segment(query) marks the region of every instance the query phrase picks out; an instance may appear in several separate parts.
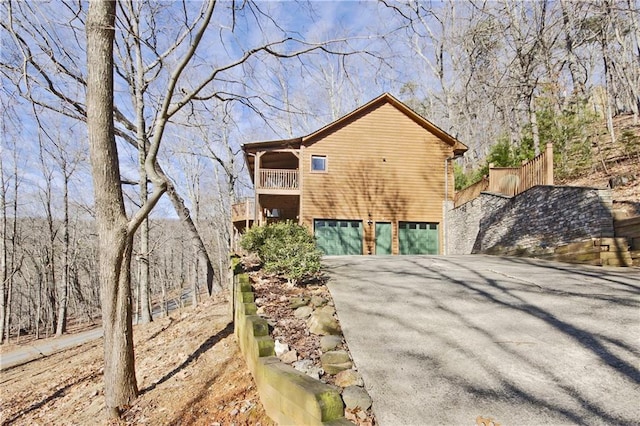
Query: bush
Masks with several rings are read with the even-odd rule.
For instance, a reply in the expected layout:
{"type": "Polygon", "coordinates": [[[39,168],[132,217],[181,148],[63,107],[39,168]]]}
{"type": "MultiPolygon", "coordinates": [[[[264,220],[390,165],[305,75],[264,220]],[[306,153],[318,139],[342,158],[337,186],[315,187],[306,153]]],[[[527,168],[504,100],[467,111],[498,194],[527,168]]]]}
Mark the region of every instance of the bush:
{"type": "Polygon", "coordinates": [[[295,284],[313,277],[319,273],[321,254],[316,246],[314,238],[306,228],[290,221],[285,221],[258,227],[253,227],[244,234],[240,242],[241,247],[249,252],[258,254],[263,263],[263,267],[266,272],[280,274],[295,284]]]}

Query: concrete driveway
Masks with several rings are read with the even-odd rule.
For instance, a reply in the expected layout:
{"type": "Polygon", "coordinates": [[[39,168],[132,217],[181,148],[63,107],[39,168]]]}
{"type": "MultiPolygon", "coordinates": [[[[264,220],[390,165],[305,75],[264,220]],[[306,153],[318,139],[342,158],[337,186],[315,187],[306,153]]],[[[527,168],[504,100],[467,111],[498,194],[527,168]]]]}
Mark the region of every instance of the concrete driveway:
{"type": "Polygon", "coordinates": [[[360,257],[329,257],[324,260],[331,277],[329,285],[350,350],[374,403],[374,410],[380,425],[474,425],[478,417],[491,418],[501,425],[600,424],[640,424],[640,269],[585,267],[528,259],[481,256],[404,256],[360,257]]]}

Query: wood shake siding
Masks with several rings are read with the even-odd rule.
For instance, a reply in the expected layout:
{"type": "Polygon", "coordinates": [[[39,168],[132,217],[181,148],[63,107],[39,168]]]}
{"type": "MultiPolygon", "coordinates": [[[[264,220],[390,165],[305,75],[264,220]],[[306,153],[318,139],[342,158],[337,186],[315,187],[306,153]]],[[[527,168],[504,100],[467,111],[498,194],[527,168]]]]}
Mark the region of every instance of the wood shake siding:
{"type": "MultiPolygon", "coordinates": [[[[449,158],[462,156],[467,149],[465,145],[410,109],[390,94],[384,94],[309,135],[291,139],[248,143],[243,145],[247,165],[256,186],[255,207],[255,223],[259,225],[278,220],[297,220],[314,231],[315,220],[319,220],[316,236],[323,251],[328,254],[354,254],[362,250],[362,254],[375,254],[377,227],[381,235],[379,242],[380,254],[389,254],[389,231],[391,231],[391,254],[443,252],[443,201],[454,196],[453,167],[445,178],[445,161],[449,158]],[[313,156],[318,156],[317,167],[325,170],[310,170],[313,156]],[[399,246],[399,235],[402,240],[402,250],[399,246]],[[448,179],[448,191],[443,187],[448,179]]],[[[240,217],[233,224],[239,229],[254,217],[249,219],[240,217]]]]}
{"type": "MultiPolygon", "coordinates": [[[[366,222],[392,222],[393,253],[398,254],[398,221],[405,221],[438,223],[440,231],[439,242],[442,253],[442,202],[445,198],[444,180],[445,160],[453,154],[452,147],[427,130],[389,103],[383,103],[352,118],[328,134],[320,134],[316,140],[305,141],[301,161],[301,170],[303,175],[302,202],[302,222],[313,229],[313,219],[339,219],[362,220],[364,227],[364,255],[374,246],[374,225],[366,222]],[[311,172],[311,155],[322,155],[327,157],[327,173],[311,172]]],[[[453,197],[453,169],[449,167],[449,199],[453,197]]]]}

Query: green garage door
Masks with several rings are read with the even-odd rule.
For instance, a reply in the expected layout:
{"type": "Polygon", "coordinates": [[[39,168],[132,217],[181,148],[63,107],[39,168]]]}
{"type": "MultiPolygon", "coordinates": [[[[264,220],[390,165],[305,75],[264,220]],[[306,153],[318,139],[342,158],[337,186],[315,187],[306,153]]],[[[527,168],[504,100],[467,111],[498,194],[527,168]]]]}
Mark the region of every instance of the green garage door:
{"type": "Polygon", "coordinates": [[[392,252],[392,236],[391,223],[385,222],[377,222],[375,225],[375,231],[376,255],[390,255],[392,252]]]}
{"type": "Polygon", "coordinates": [[[438,223],[414,222],[399,222],[399,250],[400,254],[439,254],[438,235],[438,223]]]}
{"type": "Polygon", "coordinates": [[[336,220],[314,220],[314,231],[318,247],[325,255],[361,255],[363,244],[363,230],[362,221],[336,220]]]}

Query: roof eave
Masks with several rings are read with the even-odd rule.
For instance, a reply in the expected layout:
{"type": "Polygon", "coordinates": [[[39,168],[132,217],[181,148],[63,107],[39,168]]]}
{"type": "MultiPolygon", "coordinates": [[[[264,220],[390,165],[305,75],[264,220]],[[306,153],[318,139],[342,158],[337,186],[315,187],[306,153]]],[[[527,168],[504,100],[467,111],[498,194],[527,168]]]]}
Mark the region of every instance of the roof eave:
{"type": "Polygon", "coordinates": [[[301,142],[305,144],[319,138],[325,134],[356,116],[378,104],[388,102],[412,119],[412,120],[438,137],[453,148],[454,152],[461,155],[467,151],[468,147],[451,135],[420,115],[389,93],[384,93],[357,109],[330,123],[318,130],[308,135],[301,138],[301,142]]]}

